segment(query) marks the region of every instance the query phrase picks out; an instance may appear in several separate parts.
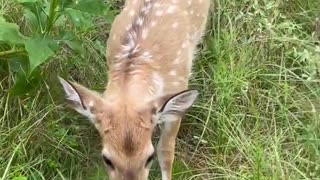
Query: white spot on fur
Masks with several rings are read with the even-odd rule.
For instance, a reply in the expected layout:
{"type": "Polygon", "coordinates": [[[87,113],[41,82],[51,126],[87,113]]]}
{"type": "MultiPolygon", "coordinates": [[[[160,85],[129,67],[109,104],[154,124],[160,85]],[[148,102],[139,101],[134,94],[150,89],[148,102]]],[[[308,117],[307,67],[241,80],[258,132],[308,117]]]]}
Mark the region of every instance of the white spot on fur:
{"type": "Polygon", "coordinates": [[[129,13],[130,16],[134,16],[135,13],[134,10],[131,10],[129,13]]]}
{"type": "Polygon", "coordinates": [[[133,54],[138,52],[140,49],[140,45],[139,44],[135,46],[132,52],[133,54]]]}
{"type": "Polygon", "coordinates": [[[177,28],[178,26],[178,22],[176,22],[173,24],[172,25],[173,28],[177,28]]]}
{"type": "Polygon", "coordinates": [[[156,21],[152,21],[151,24],[152,28],[153,27],[158,23],[156,21]]]}
{"type": "Polygon", "coordinates": [[[177,74],[177,73],[175,70],[171,70],[169,73],[169,75],[174,76],[178,75],[177,74]]]}
{"type": "Polygon", "coordinates": [[[178,56],[173,62],[173,64],[177,64],[175,65],[180,64],[180,58],[178,56]]]}
{"type": "Polygon", "coordinates": [[[174,13],[176,9],[176,6],[172,5],[168,7],[170,8],[167,9],[167,13],[170,14],[174,13]]]}
{"type": "Polygon", "coordinates": [[[156,16],[162,16],[163,15],[163,11],[159,10],[157,11],[156,12],[156,16]]]}
{"type": "Polygon", "coordinates": [[[89,107],[93,107],[94,105],[94,101],[90,101],[88,104],[89,107]]]}
{"type": "Polygon", "coordinates": [[[145,56],[150,56],[150,52],[147,51],[142,54],[145,56]]]}
{"type": "Polygon", "coordinates": [[[153,74],[153,78],[154,86],[156,89],[156,97],[159,97],[163,95],[164,84],[163,79],[158,73],[154,72],[153,74]]]}
{"type": "Polygon", "coordinates": [[[129,24],[126,26],[126,30],[129,31],[131,29],[132,25],[133,24],[129,24]]]}
{"type": "Polygon", "coordinates": [[[182,45],[182,48],[186,48],[187,47],[187,43],[184,42],[182,45]]]}
{"type": "Polygon", "coordinates": [[[126,52],[131,50],[131,49],[135,48],[135,43],[132,38],[131,40],[129,40],[128,44],[124,45],[122,45],[122,49],[123,47],[122,51],[126,52]]]}
{"type": "MultiPolygon", "coordinates": [[[[129,74],[131,75],[140,74],[141,74],[145,71],[138,69],[130,71],[129,70],[129,74]]],[[[131,67],[134,68],[134,67],[135,66],[131,67]]]]}
{"type": "Polygon", "coordinates": [[[142,56],[143,60],[149,61],[153,59],[151,58],[154,57],[150,54],[151,53],[147,51],[143,53],[142,56]]]}
{"type": "Polygon", "coordinates": [[[146,28],[145,27],[142,31],[142,39],[145,40],[147,38],[148,34],[148,29],[146,28]]]}
{"type": "Polygon", "coordinates": [[[144,18],[143,17],[139,17],[136,22],[136,23],[138,26],[142,26],[144,21],[144,18]]]}

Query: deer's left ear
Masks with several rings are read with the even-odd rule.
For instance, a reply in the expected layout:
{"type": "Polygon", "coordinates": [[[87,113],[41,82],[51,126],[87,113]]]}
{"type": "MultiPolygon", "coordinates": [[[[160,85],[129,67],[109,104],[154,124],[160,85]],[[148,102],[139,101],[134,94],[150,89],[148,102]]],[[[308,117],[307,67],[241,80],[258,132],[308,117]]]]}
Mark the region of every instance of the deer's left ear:
{"type": "Polygon", "coordinates": [[[72,82],[70,82],[62,78],[58,77],[60,82],[62,85],[65,93],[65,97],[71,107],[79,113],[87,117],[94,123],[95,123],[95,118],[96,114],[95,113],[99,111],[99,108],[103,107],[104,103],[102,99],[99,94],[86,88],[79,84],[72,82]]]}
{"type": "Polygon", "coordinates": [[[176,120],[183,115],[184,115],[187,110],[191,107],[198,96],[198,94],[199,94],[197,90],[188,90],[172,95],[168,95],[157,99],[155,103],[158,110],[157,109],[156,119],[156,123],[175,121],[176,120]]]}

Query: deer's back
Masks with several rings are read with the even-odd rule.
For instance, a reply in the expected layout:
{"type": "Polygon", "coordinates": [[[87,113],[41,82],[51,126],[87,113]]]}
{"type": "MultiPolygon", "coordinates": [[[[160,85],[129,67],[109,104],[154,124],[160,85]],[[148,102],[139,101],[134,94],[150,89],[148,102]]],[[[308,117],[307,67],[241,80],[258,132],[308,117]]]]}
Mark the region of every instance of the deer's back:
{"type": "Polygon", "coordinates": [[[202,35],[209,7],[210,0],[127,0],[123,10],[116,18],[113,24],[107,46],[107,57],[110,70],[110,78],[114,81],[121,79],[134,79],[138,77],[144,77],[147,83],[155,83],[154,79],[161,79],[161,82],[167,82],[163,85],[164,91],[170,92],[185,89],[187,85],[188,76],[191,70],[193,53],[196,45],[202,35]]]}

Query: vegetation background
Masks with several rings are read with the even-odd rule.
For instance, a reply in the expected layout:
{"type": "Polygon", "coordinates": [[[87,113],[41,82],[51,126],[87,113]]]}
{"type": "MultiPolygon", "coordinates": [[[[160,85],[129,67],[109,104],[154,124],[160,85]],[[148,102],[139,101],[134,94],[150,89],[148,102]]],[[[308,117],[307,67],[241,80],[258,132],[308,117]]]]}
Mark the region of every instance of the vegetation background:
{"type": "MultiPolygon", "coordinates": [[[[190,81],[190,86],[199,90],[201,94],[198,101],[185,118],[179,134],[173,179],[285,179],[320,179],[320,30],[320,0],[213,0],[214,4],[210,16],[204,42],[200,45],[194,68],[194,75],[190,81]]],[[[86,119],[65,107],[61,88],[57,80],[58,75],[78,82],[98,91],[102,91],[107,80],[105,57],[105,44],[112,21],[123,5],[123,0],[111,0],[104,2],[97,0],[0,0],[0,176],[1,180],[76,179],[104,179],[103,163],[100,158],[100,141],[96,130],[86,119]]],[[[160,179],[159,166],[154,162],[151,173],[151,179],[160,179]]]]}

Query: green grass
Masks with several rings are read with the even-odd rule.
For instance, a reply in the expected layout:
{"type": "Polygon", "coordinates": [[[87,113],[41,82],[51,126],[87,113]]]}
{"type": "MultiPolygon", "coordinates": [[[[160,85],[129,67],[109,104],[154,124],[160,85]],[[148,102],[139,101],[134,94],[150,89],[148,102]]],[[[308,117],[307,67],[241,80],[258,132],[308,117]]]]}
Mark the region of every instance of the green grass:
{"type": "MultiPolygon", "coordinates": [[[[319,34],[314,25],[315,19],[320,16],[320,4],[318,0],[273,1],[269,0],[221,0],[216,2],[209,19],[207,30],[195,61],[194,74],[190,82],[190,86],[199,90],[201,94],[193,109],[187,115],[180,130],[176,153],[176,160],[173,175],[174,179],[313,179],[320,179],[320,49],[319,34]]],[[[63,95],[56,78],[57,75],[68,77],[101,92],[107,79],[104,52],[106,36],[110,27],[110,23],[97,21],[97,27],[85,32],[75,30],[77,35],[82,39],[83,46],[89,51],[85,58],[75,54],[65,47],[55,55],[49,63],[43,66],[41,88],[22,97],[9,96],[8,91],[13,84],[13,74],[7,72],[7,62],[0,59],[0,179],[10,179],[25,177],[33,179],[103,179],[104,174],[103,165],[100,159],[100,139],[94,127],[84,118],[64,107],[63,95]]],[[[0,0],[0,14],[4,14],[12,21],[17,22],[23,27],[22,32],[28,33],[28,25],[24,23],[18,7],[14,1],[0,0]]],[[[159,167],[155,162],[151,172],[151,179],[160,179],[159,167]]],[[[111,5],[117,9],[119,1],[110,1],[111,5]]]]}

